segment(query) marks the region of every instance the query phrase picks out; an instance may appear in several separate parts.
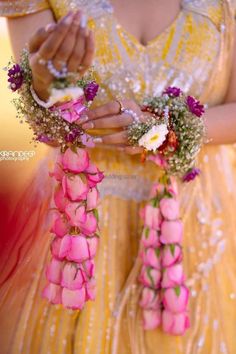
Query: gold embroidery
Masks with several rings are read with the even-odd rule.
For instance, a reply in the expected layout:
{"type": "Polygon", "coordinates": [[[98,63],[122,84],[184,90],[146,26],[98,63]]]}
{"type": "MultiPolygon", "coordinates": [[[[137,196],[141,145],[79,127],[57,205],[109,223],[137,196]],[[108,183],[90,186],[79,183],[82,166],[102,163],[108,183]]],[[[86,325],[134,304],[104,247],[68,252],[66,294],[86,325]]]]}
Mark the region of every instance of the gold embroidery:
{"type": "Polygon", "coordinates": [[[22,16],[40,11],[50,8],[47,0],[40,0],[22,1],[18,1],[14,0],[16,1],[0,1],[0,16],[9,17],[17,17],[22,16]]]}

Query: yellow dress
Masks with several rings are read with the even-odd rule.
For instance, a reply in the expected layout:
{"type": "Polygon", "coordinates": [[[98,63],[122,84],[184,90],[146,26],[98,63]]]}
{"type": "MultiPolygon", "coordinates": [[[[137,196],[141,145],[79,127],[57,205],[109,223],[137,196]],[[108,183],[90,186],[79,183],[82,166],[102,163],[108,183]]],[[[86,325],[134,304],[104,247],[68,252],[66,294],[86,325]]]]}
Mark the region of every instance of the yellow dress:
{"type": "MultiPolygon", "coordinates": [[[[129,156],[111,149],[100,148],[90,149],[91,156],[106,176],[100,187],[101,201],[99,206],[101,237],[100,246],[96,261],[97,296],[95,301],[87,303],[83,311],[70,311],[58,306],[52,306],[40,296],[45,283],[44,267],[50,255],[49,249],[50,237],[47,226],[46,213],[50,199],[51,182],[40,166],[41,182],[31,181],[34,188],[25,191],[18,204],[16,234],[12,247],[8,247],[1,268],[0,309],[0,334],[1,354],[160,354],[236,354],[235,324],[236,320],[236,224],[235,220],[236,200],[236,163],[234,146],[205,146],[199,156],[199,165],[203,173],[194,183],[180,187],[182,214],[185,228],[184,241],[184,264],[191,293],[190,306],[191,327],[183,337],[175,337],[165,334],[160,329],[143,332],[138,302],[140,291],[137,279],[141,261],[137,258],[141,227],[138,211],[147,197],[151,183],[157,179],[159,171],[150,161],[141,165],[139,156],[129,156]],[[36,193],[43,186],[45,193],[36,193]],[[29,208],[26,214],[25,205],[29,208]]],[[[101,89],[96,101],[98,105],[118,97],[132,98],[141,103],[144,96],[158,94],[168,85],[180,86],[186,93],[194,95],[210,106],[222,104],[228,83],[232,59],[234,6],[233,2],[226,0],[182,0],[182,9],[172,24],[144,47],[119,24],[108,0],[66,0],[36,1],[0,2],[0,12],[6,16],[16,16],[42,10],[50,7],[58,19],[70,9],[81,8],[89,15],[89,25],[95,32],[96,47],[95,70],[101,89]]]]}

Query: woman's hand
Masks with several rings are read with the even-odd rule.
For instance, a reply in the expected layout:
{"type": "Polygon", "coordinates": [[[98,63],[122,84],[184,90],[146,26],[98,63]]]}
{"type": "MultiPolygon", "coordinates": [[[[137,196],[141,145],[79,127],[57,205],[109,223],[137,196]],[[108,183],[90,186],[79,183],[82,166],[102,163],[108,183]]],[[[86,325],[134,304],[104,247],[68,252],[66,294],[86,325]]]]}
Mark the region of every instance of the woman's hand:
{"type": "Polygon", "coordinates": [[[78,122],[79,126],[81,124],[83,129],[88,130],[92,132],[93,129],[116,129],[114,133],[95,138],[94,142],[98,145],[104,144],[110,146],[114,146],[123,151],[130,154],[137,154],[143,152],[143,148],[139,147],[133,147],[129,145],[128,139],[127,128],[134,120],[136,115],[140,122],[143,122],[150,118],[150,114],[142,112],[138,104],[131,100],[119,100],[115,101],[112,101],[106,104],[89,111],[88,110],[87,116],[78,122]],[[128,110],[123,113],[121,108],[128,110]]]}
{"type": "Polygon", "coordinates": [[[63,63],[66,63],[69,72],[79,72],[82,76],[88,69],[92,63],[95,48],[94,43],[93,33],[87,30],[86,25],[85,18],[79,10],[75,13],[69,13],[56,24],[52,24],[48,25],[44,28],[40,28],[31,38],[29,42],[30,61],[33,77],[33,86],[38,96],[43,100],[47,100],[49,95],[48,89],[54,78],[47,69],[47,66],[42,64],[42,60],[45,61],[52,60],[54,66],[57,70],[61,70],[63,63]]]}

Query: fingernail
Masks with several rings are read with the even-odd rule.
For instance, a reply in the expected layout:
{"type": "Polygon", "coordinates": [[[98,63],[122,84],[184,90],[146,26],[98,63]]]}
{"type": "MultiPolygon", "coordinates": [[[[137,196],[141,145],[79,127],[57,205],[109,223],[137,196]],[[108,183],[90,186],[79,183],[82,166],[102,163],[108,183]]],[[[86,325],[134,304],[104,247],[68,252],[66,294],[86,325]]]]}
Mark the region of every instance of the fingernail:
{"type": "Polygon", "coordinates": [[[93,142],[96,143],[102,143],[102,138],[100,137],[95,137],[97,138],[93,138],[93,142]]]}
{"type": "Polygon", "coordinates": [[[79,11],[77,11],[74,18],[74,24],[78,26],[79,26],[81,21],[81,12],[79,11]]]}
{"type": "Polygon", "coordinates": [[[90,122],[83,124],[82,127],[84,129],[90,129],[94,128],[94,123],[90,122]]]}
{"type": "Polygon", "coordinates": [[[55,30],[56,24],[52,23],[48,24],[47,24],[45,28],[45,30],[48,34],[49,33],[53,32],[54,28],[55,30]]]}
{"type": "Polygon", "coordinates": [[[66,25],[70,25],[72,23],[74,16],[74,14],[73,13],[69,13],[64,19],[63,21],[66,25]]]}
{"type": "Polygon", "coordinates": [[[88,121],[89,117],[88,119],[88,116],[82,116],[78,121],[78,122],[76,123],[81,124],[85,122],[88,121]]]}
{"type": "Polygon", "coordinates": [[[87,22],[87,16],[84,14],[82,14],[80,23],[80,27],[82,28],[86,28],[87,22]]]}

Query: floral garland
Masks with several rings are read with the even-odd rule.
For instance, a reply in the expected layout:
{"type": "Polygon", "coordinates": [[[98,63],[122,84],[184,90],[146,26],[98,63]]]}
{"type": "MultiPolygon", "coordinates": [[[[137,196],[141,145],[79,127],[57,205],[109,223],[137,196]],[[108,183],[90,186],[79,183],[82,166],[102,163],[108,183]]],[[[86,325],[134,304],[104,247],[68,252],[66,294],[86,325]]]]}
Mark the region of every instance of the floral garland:
{"type": "Polygon", "coordinates": [[[205,132],[203,119],[201,117],[204,112],[204,108],[195,98],[185,95],[179,88],[169,87],[163,93],[161,97],[154,97],[145,101],[143,111],[150,112],[153,116],[144,123],[133,123],[129,129],[129,140],[131,144],[144,147],[148,160],[152,161],[164,170],[163,176],[153,185],[150,195],[150,199],[140,213],[144,226],[141,239],[141,247],[140,256],[142,260],[142,267],[139,280],[143,289],[140,302],[143,313],[144,328],[148,330],[156,328],[161,325],[164,332],[174,335],[183,335],[190,324],[187,309],[189,291],[186,287],[182,261],[183,257],[182,250],[183,226],[179,213],[178,193],[174,176],[180,177],[183,182],[189,182],[199,175],[200,170],[194,167],[196,157],[202,145],[205,132]]]}
{"type": "Polygon", "coordinates": [[[87,152],[84,148],[94,146],[92,138],[83,131],[75,122],[80,119],[96,95],[98,86],[94,80],[91,81],[91,76],[79,80],[75,77],[71,77],[67,80],[56,80],[50,89],[51,93],[47,109],[42,106],[31,87],[32,75],[28,59],[28,51],[24,50],[21,57],[21,62],[8,69],[8,80],[11,90],[20,92],[20,96],[13,100],[17,110],[17,116],[23,123],[23,119],[29,124],[34,134],[33,143],[44,142],[48,143],[55,142],[61,147],[54,169],[49,175],[56,180],[54,195],[55,210],[53,214],[53,225],[51,231],[54,236],[51,243],[51,260],[46,270],[46,275],[48,283],[41,294],[53,304],[61,304],[68,309],[82,309],[86,301],[95,299],[94,258],[96,254],[99,239],[98,228],[98,214],[97,207],[99,200],[99,193],[96,185],[101,182],[104,177],[103,173],[92,163],[87,152]]]}
{"type": "MultiPolygon", "coordinates": [[[[85,148],[94,146],[91,136],[87,135],[76,123],[83,115],[96,95],[98,86],[91,76],[79,79],[74,76],[63,79],[55,80],[50,90],[51,94],[49,101],[42,105],[32,88],[32,75],[28,59],[28,52],[24,49],[20,65],[15,64],[8,71],[10,87],[13,91],[19,91],[20,97],[14,100],[20,119],[24,118],[34,132],[33,142],[57,142],[61,148],[54,169],[50,174],[56,181],[54,194],[55,210],[51,232],[55,235],[50,245],[52,257],[46,271],[48,283],[42,294],[53,304],[60,304],[69,309],[82,309],[87,301],[95,298],[94,258],[96,253],[99,237],[97,204],[99,200],[97,185],[104,177],[103,173],[92,163],[85,148]]],[[[161,325],[165,332],[175,335],[183,335],[189,326],[187,307],[189,292],[186,286],[182,263],[183,255],[182,249],[183,227],[179,212],[178,193],[173,175],[188,183],[200,174],[200,170],[195,167],[195,160],[202,144],[205,131],[202,116],[204,108],[194,97],[185,95],[178,87],[168,87],[160,97],[145,99],[142,111],[151,113],[150,118],[144,123],[133,123],[128,128],[128,138],[131,145],[143,147],[145,152],[141,159],[152,161],[164,170],[163,176],[152,187],[149,200],[144,208],[139,211],[144,224],[141,240],[141,250],[142,268],[138,279],[143,289],[140,302],[143,313],[144,329],[154,329],[161,325]]]]}

